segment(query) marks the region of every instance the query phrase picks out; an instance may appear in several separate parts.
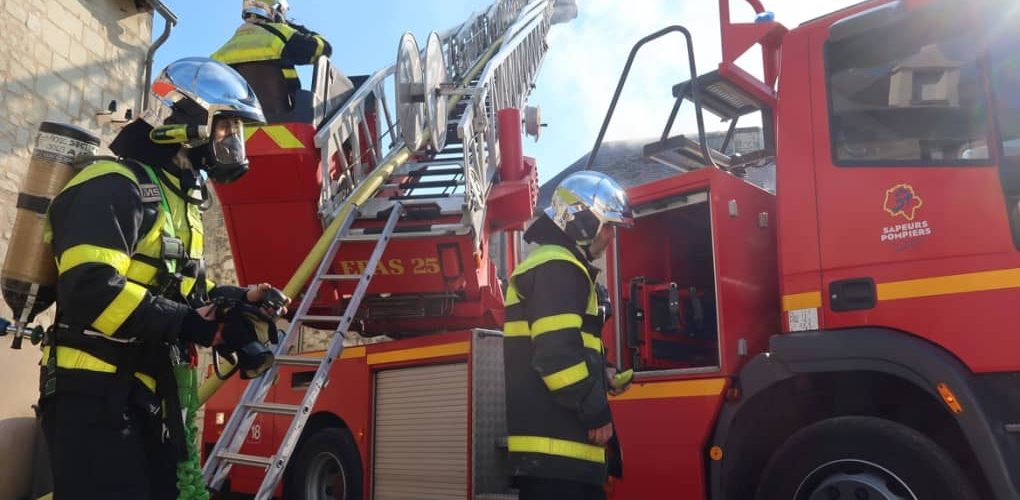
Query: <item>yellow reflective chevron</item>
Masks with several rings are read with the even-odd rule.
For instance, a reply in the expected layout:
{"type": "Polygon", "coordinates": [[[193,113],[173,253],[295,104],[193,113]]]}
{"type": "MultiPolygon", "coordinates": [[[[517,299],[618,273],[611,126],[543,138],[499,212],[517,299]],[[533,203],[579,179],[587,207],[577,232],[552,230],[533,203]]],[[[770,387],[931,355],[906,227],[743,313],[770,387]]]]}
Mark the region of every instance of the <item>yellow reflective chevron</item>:
{"type": "Polygon", "coordinates": [[[125,253],[112,249],[86,244],[72,247],[64,251],[57,260],[58,272],[62,274],[67,271],[82,264],[95,263],[107,265],[114,268],[120,274],[124,274],[127,270],[130,264],[130,257],[125,253]]]}
{"type": "Polygon", "coordinates": [[[280,125],[270,125],[261,128],[275,143],[276,145],[282,149],[298,149],[306,147],[286,126],[280,125]]]}
{"type": "Polygon", "coordinates": [[[582,319],[579,314],[566,313],[543,317],[536,320],[531,326],[532,335],[537,336],[546,333],[559,330],[573,328],[580,328],[582,324],[582,319]]]}
{"type": "Polygon", "coordinates": [[[587,378],[589,373],[586,363],[582,361],[574,365],[542,377],[543,380],[549,390],[554,391],[570,386],[587,378]]]}
{"type": "Polygon", "coordinates": [[[535,453],[565,457],[599,463],[605,463],[605,450],[601,447],[589,444],[541,436],[516,436],[510,435],[508,439],[508,448],[509,452],[528,453],[535,453]]]}
{"type": "Polygon", "coordinates": [[[144,298],[147,292],[143,286],[129,281],[127,281],[122,289],[114,299],[93,322],[93,327],[107,335],[113,335],[126,320],[135,310],[144,298]]]}

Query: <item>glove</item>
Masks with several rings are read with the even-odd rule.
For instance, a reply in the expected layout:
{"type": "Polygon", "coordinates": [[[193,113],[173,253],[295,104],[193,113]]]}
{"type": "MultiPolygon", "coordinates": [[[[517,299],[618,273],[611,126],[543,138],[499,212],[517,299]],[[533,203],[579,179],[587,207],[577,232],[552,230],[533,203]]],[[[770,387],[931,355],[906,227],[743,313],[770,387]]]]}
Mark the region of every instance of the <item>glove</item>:
{"type": "Polygon", "coordinates": [[[223,337],[224,343],[215,347],[220,353],[229,356],[236,356],[237,366],[241,373],[242,379],[254,378],[270,368],[274,360],[274,356],[267,345],[270,341],[276,342],[278,333],[274,324],[245,311],[240,307],[234,307],[225,313],[223,320],[223,337]]]}
{"type": "Polygon", "coordinates": [[[181,331],[178,337],[183,340],[207,347],[211,346],[217,333],[221,329],[221,324],[215,321],[211,321],[206,319],[195,310],[191,309],[186,313],[182,322],[181,331]]]}

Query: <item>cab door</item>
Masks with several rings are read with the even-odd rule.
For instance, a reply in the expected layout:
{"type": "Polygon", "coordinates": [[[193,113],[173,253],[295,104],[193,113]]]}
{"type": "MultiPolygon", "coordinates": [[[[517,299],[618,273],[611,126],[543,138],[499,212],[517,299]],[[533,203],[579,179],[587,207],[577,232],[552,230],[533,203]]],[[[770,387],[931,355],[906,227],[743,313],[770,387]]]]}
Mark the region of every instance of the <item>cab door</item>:
{"type": "MultiPolygon", "coordinates": [[[[1017,215],[1008,216],[1007,201],[1015,209],[1020,198],[1020,174],[1013,181],[1010,160],[1000,158],[1002,146],[996,135],[996,105],[989,90],[988,64],[996,65],[995,47],[989,60],[986,48],[991,33],[977,9],[986,2],[938,2],[917,8],[898,2],[849,18],[817,31],[812,46],[812,104],[819,225],[824,327],[883,326],[925,337],[955,353],[975,371],[1005,370],[1017,363],[1003,342],[1016,342],[1004,333],[1014,324],[1011,306],[1020,296],[1020,256],[1017,252],[1017,215]]],[[[991,87],[1015,84],[1015,67],[1011,75],[1002,75],[991,87]]],[[[1009,65],[1006,51],[999,50],[999,67],[1009,65]]],[[[1017,128],[1013,122],[1005,130],[1015,138],[1017,128]]],[[[1017,99],[1014,85],[1006,100],[1017,99]]]]}

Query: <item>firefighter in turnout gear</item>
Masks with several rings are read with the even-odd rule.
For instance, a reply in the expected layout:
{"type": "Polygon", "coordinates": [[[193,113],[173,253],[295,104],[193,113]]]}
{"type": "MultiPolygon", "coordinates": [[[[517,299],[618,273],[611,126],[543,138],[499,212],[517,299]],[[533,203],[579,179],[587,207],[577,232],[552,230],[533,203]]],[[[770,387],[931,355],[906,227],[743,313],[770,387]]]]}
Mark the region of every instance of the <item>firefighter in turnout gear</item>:
{"type": "Polygon", "coordinates": [[[300,25],[288,21],[286,17],[288,5],[286,0],[243,0],[242,15],[244,22],[237,30],[231,39],[213,54],[212,58],[231,66],[244,76],[253,86],[268,116],[286,113],[294,109],[297,91],[301,88],[295,65],[314,64],[318,57],[331,55],[332,49],[329,43],[320,35],[300,25]]]}
{"type": "Polygon", "coordinates": [[[506,379],[508,440],[511,468],[522,499],[604,499],[603,485],[607,479],[606,446],[614,435],[607,393],[615,391],[611,378],[613,373],[607,370],[600,333],[602,327],[596,283],[597,270],[592,264],[613,240],[615,227],[626,227],[632,223],[626,195],[617,183],[604,174],[588,171],[569,175],[556,189],[549,208],[525,231],[524,240],[540,245],[513,271],[506,293],[504,358],[506,379]]]}
{"type": "Polygon", "coordinates": [[[162,105],[163,120],[152,113],[125,126],[109,147],[118,157],[94,158],[63,188],[50,205],[48,216],[51,243],[58,267],[56,323],[46,336],[42,362],[40,412],[52,467],[54,495],[60,500],[92,498],[171,499],[204,497],[205,491],[201,484],[194,441],[186,439],[195,431],[182,413],[177,381],[195,361],[195,344],[210,347],[248,327],[215,320],[213,307],[205,305],[210,297],[228,296],[255,302],[269,285],[246,288],[215,285],[205,278],[201,210],[206,193],[205,178],[230,183],[247,171],[243,127],[265,122],[257,98],[242,77],[228,66],[206,58],[188,58],[170,64],[154,82],[151,89],[162,105]]]}

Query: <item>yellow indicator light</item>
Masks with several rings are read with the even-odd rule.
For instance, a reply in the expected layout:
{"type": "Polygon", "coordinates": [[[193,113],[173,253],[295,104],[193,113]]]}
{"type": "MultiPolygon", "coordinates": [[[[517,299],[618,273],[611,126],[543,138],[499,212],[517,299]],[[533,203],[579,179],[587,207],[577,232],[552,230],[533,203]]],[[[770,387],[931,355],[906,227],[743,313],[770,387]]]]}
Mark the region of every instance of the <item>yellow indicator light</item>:
{"type": "Polygon", "coordinates": [[[216,412],[215,417],[215,424],[218,425],[224,425],[225,421],[225,413],[223,412],[216,412]]]}
{"type": "Polygon", "coordinates": [[[960,414],[963,412],[963,408],[953,392],[951,390],[945,383],[939,383],[937,386],[937,390],[940,395],[947,406],[954,414],[960,414]]]}
{"type": "Polygon", "coordinates": [[[710,458],[714,461],[721,461],[723,457],[723,449],[719,446],[713,446],[710,450],[709,454],[710,458]]]}

